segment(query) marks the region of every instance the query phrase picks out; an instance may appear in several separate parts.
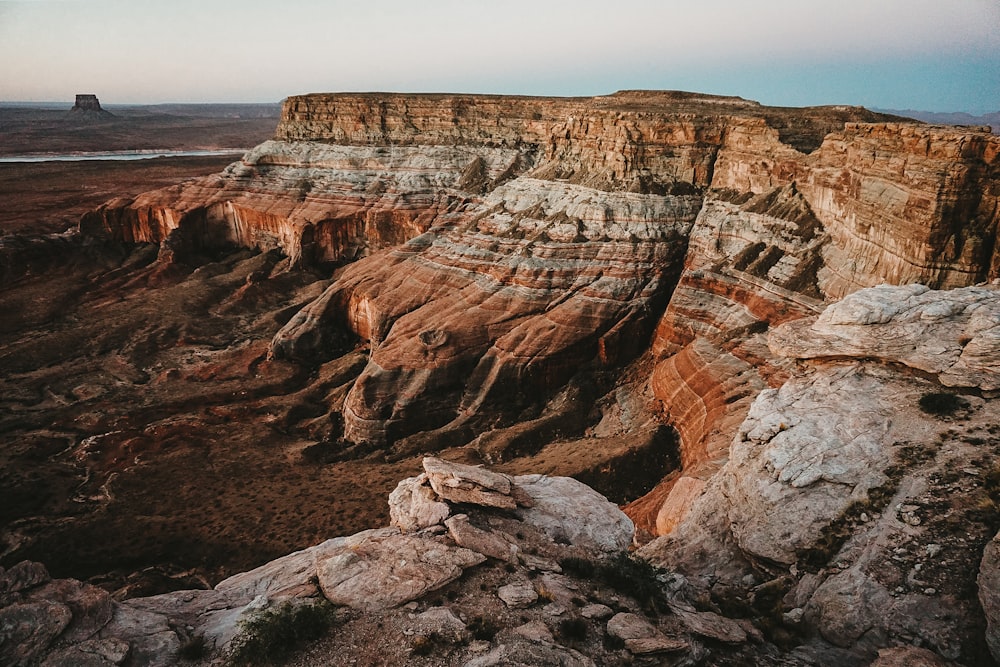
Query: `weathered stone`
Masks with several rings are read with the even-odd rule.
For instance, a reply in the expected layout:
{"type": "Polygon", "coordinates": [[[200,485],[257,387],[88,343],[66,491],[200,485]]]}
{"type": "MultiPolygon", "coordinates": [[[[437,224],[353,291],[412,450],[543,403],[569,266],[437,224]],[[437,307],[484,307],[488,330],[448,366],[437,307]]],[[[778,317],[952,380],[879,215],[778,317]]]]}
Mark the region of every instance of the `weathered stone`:
{"type": "Polygon", "coordinates": [[[131,606],[128,600],[115,607],[112,619],[99,633],[98,639],[115,639],[128,643],[131,647],[128,658],[131,664],[153,667],[171,667],[176,664],[176,657],[181,645],[180,638],[171,626],[171,621],[167,616],[131,606]]]}
{"type": "Polygon", "coordinates": [[[50,581],[51,577],[43,564],[31,561],[21,561],[10,568],[0,576],[0,594],[5,594],[21,592],[50,581]]]}
{"type": "Polygon", "coordinates": [[[67,606],[72,614],[72,620],[61,636],[61,641],[68,643],[77,643],[91,638],[111,620],[113,613],[113,603],[110,595],[102,589],[71,579],[53,580],[42,586],[35,588],[28,594],[27,599],[31,601],[45,601],[61,603],[67,606]]]}
{"type": "Polygon", "coordinates": [[[757,398],[732,447],[731,458],[718,476],[727,497],[728,517],[733,535],[743,552],[789,565],[818,540],[822,530],[842,513],[852,500],[887,481],[883,471],[890,463],[889,425],[896,409],[884,379],[856,367],[822,369],[813,374],[794,378],[777,390],[764,390],[757,398]]]}
{"type": "Polygon", "coordinates": [[[73,615],[67,606],[53,602],[42,601],[16,604],[0,609],[0,664],[18,666],[31,664],[41,658],[46,650],[70,623],[73,615]]]}
{"type": "Polygon", "coordinates": [[[514,544],[493,533],[477,528],[470,523],[467,515],[457,515],[445,521],[450,536],[459,546],[482,554],[486,556],[510,562],[518,562],[519,548],[514,544]]]}
{"type": "Polygon", "coordinates": [[[670,533],[678,523],[683,520],[695,499],[704,491],[705,481],[693,477],[683,476],[677,480],[672,489],[660,508],[656,518],[656,530],[658,535],[665,535],[670,533]]]}
{"type": "Polygon", "coordinates": [[[977,582],[978,586],[978,596],[987,623],[986,634],[986,641],[991,653],[996,660],[1000,661],[1000,532],[985,547],[980,564],[977,582]]]}
{"type": "Polygon", "coordinates": [[[877,658],[869,667],[948,667],[954,663],[947,661],[931,651],[923,648],[913,647],[894,647],[879,649],[877,658]]]}
{"type": "Polygon", "coordinates": [[[431,538],[400,534],[382,534],[349,541],[342,549],[330,555],[318,564],[319,585],[327,599],[332,603],[370,611],[376,611],[404,604],[457,579],[466,568],[484,561],[485,557],[469,550],[447,546],[431,538]]]}
{"type": "Polygon", "coordinates": [[[443,607],[435,607],[416,616],[413,622],[412,628],[416,634],[427,636],[433,635],[446,642],[453,643],[460,643],[466,640],[468,634],[466,626],[450,609],[443,607]]]}
{"type": "Polygon", "coordinates": [[[514,628],[513,632],[518,635],[532,642],[554,644],[555,640],[550,630],[546,624],[539,620],[534,620],[514,628]]]}
{"type": "Polygon", "coordinates": [[[771,350],[788,357],[811,358],[835,356],[875,357],[890,363],[898,363],[936,375],[945,386],[970,387],[992,390],[1000,388],[1000,286],[988,285],[949,290],[932,290],[918,284],[897,287],[882,286],[861,290],[830,306],[818,317],[788,323],[772,331],[770,337],[771,350]]]}
{"type": "Polygon", "coordinates": [[[579,546],[589,550],[605,553],[617,553],[627,548],[632,540],[634,526],[629,518],[615,505],[586,485],[571,478],[540,475],[515,476],[514,483],[532,499],[533,506],[516,510],[522,520],[540,529],[554,541],[579,546]]]}
{"type": "Polygon", "coordinates": [[[440,498],[451,502],[472,504],[513,510],[517,505],[515,499],[511,496],[512,488],[511,478],[506,475],[489,471],[483,468],[444,461],[433,457],[424,457],[423,466],[430,485],[440,498]]]}
{"type": "Polygon", "coordinates": [[[595,667],[593,660],[575,650],[552,644],[522,640],[518,642],[500,644],[485,655],[477,657],[465,663],[464,667],[595,667]]]}
{"type": "Polygon", "coordinates": [[[412,532],[442,523],[450,515],[450,507],[445,503],[440,501],[432,488],[428,485],[426,473],[400,481],[389,497],[390,525],[395,526],[406,532],[412,532]]]}
{"type": "Polygon", "coordinates": [[[498,597],[510,608],[524,608],[529,607],[535,603],[539,597],[537,592],[531,584],[527,582],[517,582],[500,587],[497,592],[498,597]]]}
{"type": "Polygon", "coordinates": [[[41,667],[115,667],[124,663],[130,652],[129,643],[112,638],[85,641],[66,648],[51,652],[41,664],[41,667]]]}
{"type": "Polygon", "coordinates": [[[816,591],[805,610],[806,617],[825,639],[836,646],[850,647],[867,632],[878,625],[886,612],[892,605],[891,595],[881,586],[854,569],[828,578],[816,591]]]}
{"type": "Polygon", "coordinates": [[[727,618],[713,612],[697,612],[678,609],[674,609],[675,613],[694,634],[710,638],[722,642],[732,644],[739,644],[747,641],[747,635],[737,621],[727,618]]]}
{"type": "Polygon", "coordinates": [[[689,645],[686,639],[667,637],[648,621],[640,616],[630,613],[618,613],[607,622],[607,634],[623,640],[627,649],[636,655],[640,655],[687,650],[689,645]]]}
{"type": "Polygon", "coordinates": [[[610,618],[614,615],[614,611],[609,607],[603,604],[590,604],[583,607],[580,613],[584,618],[600,620],[605,620],[610,618]]]}

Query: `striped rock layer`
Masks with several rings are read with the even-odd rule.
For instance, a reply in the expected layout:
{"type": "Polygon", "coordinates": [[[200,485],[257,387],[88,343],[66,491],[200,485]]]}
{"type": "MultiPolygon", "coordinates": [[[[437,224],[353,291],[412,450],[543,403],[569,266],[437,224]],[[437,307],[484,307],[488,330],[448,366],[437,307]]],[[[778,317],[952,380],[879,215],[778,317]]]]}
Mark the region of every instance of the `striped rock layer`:
{"type": "Polygon", "coordinates": [[[853,107],[769,108],[747,100],[682,93],[633,91],[592,98],[540,98],[455,95],[323,94],[288,98],[274,139],[255,148],[221,174],[105,205],[84,217],[80,227],[87,235],[119,241],[160,243],[162,260],[177,261],[226,245],[282,250],[295,266],[336,274],[330,288],[296,314],[271,342],[271,355],[315,364],[361,345],[369,345],[368,366],[354,379],[341,409],[346,444],[423,449],[466,443],[492,429],[535,418],[573,381],[594,386],[575,426],[575,436],[593,436],[611,410],[623,415],[637,401],[679,431],[683,469],[629,509],[639,527],[665,533],[680,520],[703,482],[727,459],[729,443],[759,390],[788,378],[790,360],[771,353],[765,335],[770,326],[820,313],[826,304],[873,285],[918,283],[945,290],[1000,277],[1000,139],[984,128],[931,127],[853,107]],[[621,367],[628,367],[627,391],[614,391],[621,367]]]}

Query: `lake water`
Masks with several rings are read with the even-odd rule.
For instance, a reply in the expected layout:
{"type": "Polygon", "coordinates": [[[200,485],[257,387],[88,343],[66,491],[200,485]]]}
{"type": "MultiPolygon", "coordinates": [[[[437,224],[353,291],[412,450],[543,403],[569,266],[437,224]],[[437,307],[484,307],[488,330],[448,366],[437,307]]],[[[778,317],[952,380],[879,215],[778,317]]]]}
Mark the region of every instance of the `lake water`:
{"type": "Polygon", "coordinates": [[[237,149],[229,149],[225,150],[197,150],[183,151],[161,150],[114,151],[100,152],[84,152],[61,154],[45,154],[23,155],[0,156],[0,163],[24,163],[111,160],[120,161],[149,159],[161,157],[183,157],[206,156],[241,155],[246,151],[237,149]]]}

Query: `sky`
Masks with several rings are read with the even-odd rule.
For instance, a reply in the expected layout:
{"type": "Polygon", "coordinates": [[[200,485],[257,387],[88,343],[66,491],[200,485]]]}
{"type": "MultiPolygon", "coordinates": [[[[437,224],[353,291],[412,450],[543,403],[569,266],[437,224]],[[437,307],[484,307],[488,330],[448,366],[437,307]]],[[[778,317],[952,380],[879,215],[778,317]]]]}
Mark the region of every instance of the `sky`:
{"type": "Polygon", "coordinates": [[[850,104],[881,108],[980,113],[1000,111],[1000,0],[539,0],[327,0],[0,0],[0,101],[72,101],[76,93],[95,93],[104,104],[184,102],[267,102],[302,93],[349,91],[452,92],[544,95],[598,95],[625,89],[686,90],[743,97],[779,106],[850,104]]]}

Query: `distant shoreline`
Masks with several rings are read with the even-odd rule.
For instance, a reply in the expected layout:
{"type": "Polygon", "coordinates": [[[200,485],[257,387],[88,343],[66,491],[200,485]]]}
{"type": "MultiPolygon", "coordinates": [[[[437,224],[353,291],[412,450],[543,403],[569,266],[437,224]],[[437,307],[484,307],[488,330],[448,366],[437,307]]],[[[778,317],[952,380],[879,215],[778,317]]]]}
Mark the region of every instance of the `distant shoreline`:
{"type": "Polygon", "coordinates": [[[164,157],[189,157],[235,155],[241,155],[249,149],[179,150],[151,150],[144,149],[127,151],[107,151],[56,153],[42,153],[0,156],[0,163],[30,163],[53,162],[94,161],[104,160],[109,161],[122,161],[148,159],[164,157]]]}

